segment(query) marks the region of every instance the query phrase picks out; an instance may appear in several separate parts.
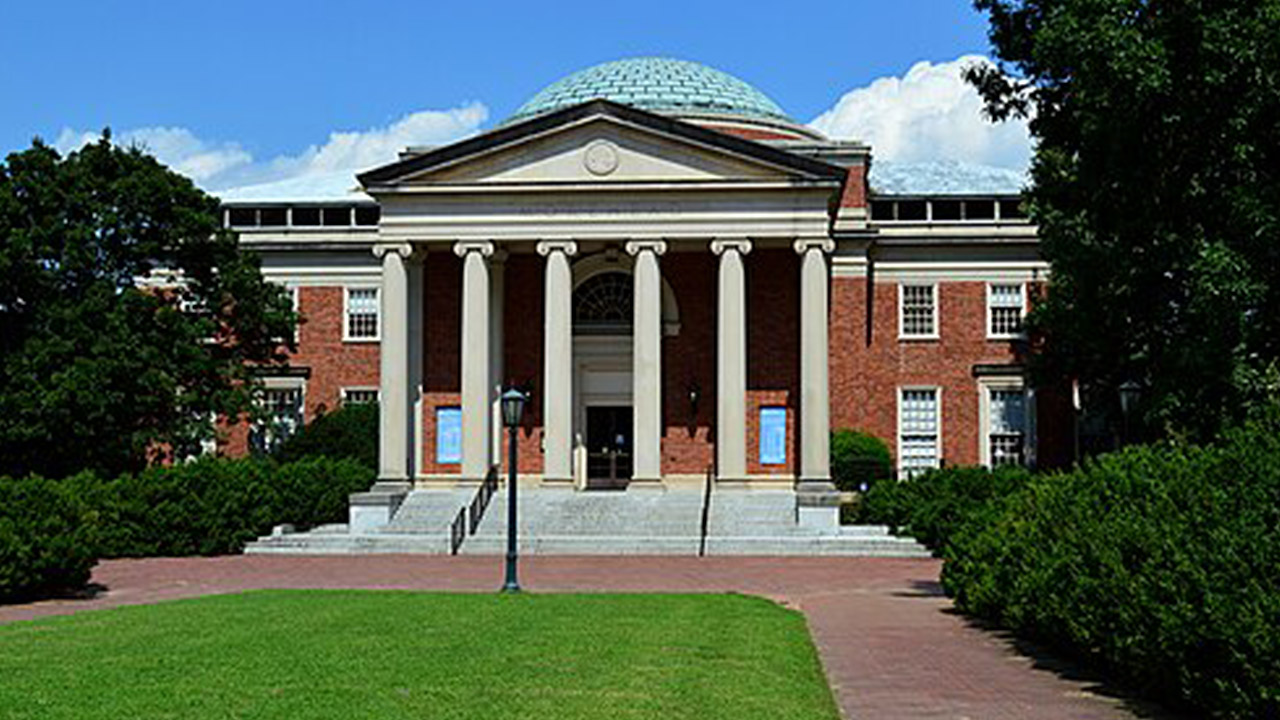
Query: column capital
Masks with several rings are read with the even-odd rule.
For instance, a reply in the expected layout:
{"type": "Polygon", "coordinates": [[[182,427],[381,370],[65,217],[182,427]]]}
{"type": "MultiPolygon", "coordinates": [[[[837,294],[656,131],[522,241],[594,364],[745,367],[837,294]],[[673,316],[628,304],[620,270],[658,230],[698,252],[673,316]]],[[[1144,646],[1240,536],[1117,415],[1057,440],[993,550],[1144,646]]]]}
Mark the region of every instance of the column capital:
{"type": "Polygon", "coordinates": [[[473,241],[472,240],[455,242],[453,246],[453,250],[458,257],[465,258],[468,253],[473,252],[479,252],[482,256],[487,258],[493,256],[495,251],[495,247],[493,243],[489,241],[473,241]]]}
{"type": "Polygon", "coordinates": [[[404,259],[409,259],[414,253],[414,246],[410,243],[377,243],[372,246],[372,251],[375,257],[380,259],[389,253],[394,253],[399,255],[404,259]]]}
{"type": "Polygon", "coordinates": [[[712,253],[718,256],[723,254],[727,250],[737,250],[742,256],[747,254],[753,249],[753,244],[750,239],[742,238],[733,238],[729,239],[719,239],[711,241],[710,245],[710,249],[712,253]]]}
{"type": "Polygon", "coordinates": [[[634,240],[628,241],[625,245],[625,249],[628,254],[633,256],[637,256],[644,251],[652,251],[655,255],[660,256],[664,254],[667,249],[667,245],[666,241],[660,240],[634,240]]]}
{"type": "Polygon", "coordinates": [[[794,249],[797,254],[803,255],[810,250],[815,249],[828,254],[834,252],[835,248],[835,242],[829,238],[822,237],[797,238],[793,244],[794,249]]]}
{"type": "Polygon", "coordinates": [[[578,250],[577,242],[570,240],[545,240],[537,243],[536,250],[539,255],[546,257],[555,252],[562,252],[567,256],[571,257],[577,254],[578,250]]]}

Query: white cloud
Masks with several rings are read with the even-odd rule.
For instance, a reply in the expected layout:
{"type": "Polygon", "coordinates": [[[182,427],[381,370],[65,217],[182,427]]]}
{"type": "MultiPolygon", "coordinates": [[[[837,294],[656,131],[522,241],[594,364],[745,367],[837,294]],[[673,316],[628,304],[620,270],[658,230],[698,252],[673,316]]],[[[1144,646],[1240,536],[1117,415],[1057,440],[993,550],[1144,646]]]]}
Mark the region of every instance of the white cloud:
{"type": "MultiPolygon", "coordinates": [[[[354,173],[395,160],[401,150],[409,146],[446,144],[476,133],[489,116],[484,104],[474,102],[456,108],[414,112],[387,126],[359,131],[334,131],[323,145],[312,145],[295,155],[282,155],[260,162],[236,142],[207,142],[184,128],[152,127],[113,132],[113,140],[120,145],[139,145],[175,170],[186,175],[205,189],[213,190],[346,172],[354,173]]],[[[65,154],[97,139],[100,134],[66,128],[58,136],[54,146],[65,154]]]]}
{"type": "Polygon", "coordinates": [[[870,144],[876,158],[899,162],[956,161],[1006,168],[1021,171],[1027,169],[1031,152],[1031,143],[1025,120],[992,123],[982,115],[983,104],[976,90],[963,79],[963,71],[974,63],[991,64],[990,60],[982,56],[972,55],[941,63],[919,62],[902,77],[886,77],[875,80],[868,86],[848,92],[831,108],[814,119],[809,125],[832,138],[855,139],[870,144]]]}
{"type": "MultiPolygon", "coordinates": [[[[123,146],[137,145],[144,148],[175,170],[191,178],[198,183],[202,183],[221,174],[246,166],[252,162],[252,156],[235,143],[211,144],[200,139],[187,129],[178,127],[148,127],[113,134],[113,142],[123,146]]],[[[55,147],[65,153],[97,140],[101,134],[96,132],[79,132],[65,127],[54,143],[55,147]]]]}

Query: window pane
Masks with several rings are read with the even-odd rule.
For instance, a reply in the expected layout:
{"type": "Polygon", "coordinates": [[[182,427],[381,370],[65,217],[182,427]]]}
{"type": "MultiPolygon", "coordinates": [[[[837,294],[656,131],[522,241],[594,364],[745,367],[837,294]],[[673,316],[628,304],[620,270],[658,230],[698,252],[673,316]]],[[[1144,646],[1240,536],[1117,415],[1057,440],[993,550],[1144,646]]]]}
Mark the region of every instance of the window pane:
{"type": "Polygon", "coordinates": [[[965,218],[968,220],[985,220],[994,219],[995,215],[995,202],[991,200],[970,200],[965,202],[965,218]]]}
{"type": "Polygon", "coordinates": [[[894,203],[891,201],[871,201],[871,215],[873,220],[880,221],[890,221],[894,220],[894,203]]]}
{"type": "Polygon", "coordinates": [[[957,200],[934,200],[932,203],[932,219],[935,221],[952,221],[961,219],[961,202],[957,200]]]}
{"type": "Polygon", "coordinates": [[[277,207],[275,208],[262,208],[260,211],[260,225],[264,227],[279,227],[287,225],[287,208],[277,207]]]}
{"type": "Polygon", "coordinates": [[[913,200],[911,201],[899,201],[897,204],[897,219],[901,221],[924,221],[927,216],[926,202],[922,200],[913,200]]]}
{"type": "Polygon", "coordinates": [[[1023,286],[1019,284],[992,284],[989,293],[990,314],[991,322],[990,333],[994,335],[1012,335],[1020,333],[1022,329],[1023,309],[1023,286]]]}
{"type": "Polygon", "coordinates": [[[294,207],[292,210],[292,224],[295,226],[316,226],[320,225],[320,209],[315,207],[294,207]]]}
{"type": "Polygon", "coordinates": [[[905,389],[901,391],[899,426],[901,456],[898,463],[906,476],[914,476],[926,469],[940,467],[940,454],[938,445],[939,417],[936,389],[905,389]]]}
{"type": "Polygon", "coordinates": [[[285,440],[297,432],[303,425],[302,388],[268,388],[263,391],[259,401],[265,412],[264,418],[255,424],[251,430],[249,440],[252,450],[261,454],[270,454],[285,440]]]}
{"type": "Polygon", "coordinates": [[[234,207],[229,209],[229,224],[233,227],[252,227],[257,225],[257,208],[244,208],[234,207]]]}
{"type": "Polygon", "coordinates": [[[349,338],[376,338],[378,334],[378,311],[379,307],[378,292],[377,288],[349,288],[347,295],[347,334],[349,338]]]}
{"type": "Polygon", "coordinates": [[[934,319],[934,285],[902,285],[901,289],[902,293],[902,327],[903,335],[910,336],[927,336],[935,334],[934,319]]]}
{"type": "Polygon", "coordinates": [[[990,462],[992,466],[1000,465],[1021,464],[1023,460],[1024,439],[1027,420],[1025,393],[1019,389],[991,389],[989,396],[989,412],[990,416],[989,439],[990,462]]]}

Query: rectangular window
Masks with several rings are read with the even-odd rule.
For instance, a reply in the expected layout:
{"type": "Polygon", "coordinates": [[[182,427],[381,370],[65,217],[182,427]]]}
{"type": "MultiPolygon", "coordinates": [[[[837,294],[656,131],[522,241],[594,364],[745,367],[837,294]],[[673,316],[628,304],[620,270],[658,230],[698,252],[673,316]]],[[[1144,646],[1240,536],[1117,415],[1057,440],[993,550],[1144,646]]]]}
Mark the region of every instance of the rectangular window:
{"type": "Polygon", "coordinates": [[[988,393],[988,451],[989,465],[993,467],[1004,465],[1020,465],[1025,463],[1025,439],[1027,424],[1027,410],[1026,395],[1022,389],[1006,388],[989,388],[988,393]]]}
{"type": "Polygon", "coordinates": [[[958,221],[962,219],[962,209],[961,201],[957,200],[944,200],[938,199],[931,202],[932,215],[931,219],[934,221],[958,221]]]}
{"type": "Polygon", "coordinates": [[[341,400],[343,405],[368,404],[377,402],[379,390],[376,388],[365,388],[342,388],[341,393],[341,400]]]}
{"type": "Polygon", "coordinates": [[[937,388],[900,389],[899,410],[899,466],[904,477],[913,477],[929,469],[940,467],[940,413],[939,392],[937,388]]]}
{"type": "Polygon", "coordinates": [[[438,407],[436,411],[436,463],[441,464],[461,464],[461,438],[462,434],[461,421],[461,408],[456,407],[438,407]]]}
{"type": "Polygon", "coordinates": [[[910,200],[908,201],[898,201],[896,208],[896,219],[900,221],[923,221],[927,219],[928,208],[925,200],[910,200]]]}
{"type": "Polygon", "coordinates": [[[292,226],[319,226],[321,223],[321,212],[319,207],[294,207],[292,210],[292,226]]]}
{"type": "Polygon", "coordinates": [[[262,416],[250,429],[249,444],[252,451],[258,454],[271,454],[287,439],[298,432],[302,428],[304,421],[304,385],[299,384],[294,386],[268,387],[263,389],[257,401],[262,411],[262,416]]]}
{"type": "Polygon", "coordinates": [[[900,337],[937,338],[936,285],[909,285],[905,284],[900,286],[900,337]]]}
{"type": "Polygon", "coordinates": [[[283,207],[268,207],[260,209],[259,214],[260,225],[264,227],[282,227],[287,225],[287,209],[283,207]]]}
{"type": "Polygon", "coordinates": [[[998,338],[1017,337],[1022,331],[1025,297],[1024,284],[990,284],[988,288],[988,336],[998,338]]]}
{"type": "Polygon", "coordinates": [[[345,340],[377,340],[379,336],[379,297],[377,288],[346,288],[346,311],[345,340]]]}
{"type": "Polygon", "coordinates": [[[761,407],[760,416],[759,458],[762,465],[782,465],[786,463],[786,440],[787,412],[785,407],[761,407]]]}

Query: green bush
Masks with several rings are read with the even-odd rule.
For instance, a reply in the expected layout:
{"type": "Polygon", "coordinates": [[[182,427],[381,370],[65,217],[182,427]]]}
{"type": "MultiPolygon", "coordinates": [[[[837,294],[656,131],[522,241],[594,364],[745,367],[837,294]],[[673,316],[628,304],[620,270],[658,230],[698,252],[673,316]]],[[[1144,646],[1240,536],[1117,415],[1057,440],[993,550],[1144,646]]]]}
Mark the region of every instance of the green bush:
{"type": "Polygon", "coordinates": [[[34,476],[20,479],[0,478],[0,603],[34,599],[81,587],[87,582],[96,560],[94,535],[95,527],[94,515],[83,501],[60,482],[34,476]]]}
{"type": "Polygon", "coordinates": [[[1150,696],[1218,718],[1280,718],[1280,414],[1279,410],[1207,447],[1165,445],[1131,448],[1090,461],[1074,471],[1033,477],[1019,470],[948,469],[899,483],[882,483],[866,495],[863,516],[897,526],[929,544],[944,559],[943,582],[960,610],[996,623],[1076,657],[1150,696]]]}
{"type": "Polygon", "coordinates": [[[831,433],[831,471],[834,482],[839,489],[845,491],[855,491],[874,486],[878,481],[892,477],[893,471],[892,457],[888,446],[878,437],[858,431],[844,429],[831,433]]]}
{"type": "Polygon", "coordinates": [[[1117,678],[1156,697],[1184,704],[1218,718],[1274,718],[1280,716],[1280,423],[1271,422],[1232,433],[1218,447],[1136,447],[1093,461],[1075,472],[1039,478],[1022,493],[1009,498],[995,520],[961,528],[949,547],[943,581],[963,611],[984,617],[1098,664],[1117,678]]]}
{"type": "Polygon", "coordinates": [[[98,512],[101,520],[100,557],[127,557],[213,555],[239,552],[247,542],[268,533],[274,524],[289,523],[304,527],[345,519],[348,493],[366,490],[373,481],[375,473],[354,460],[318,458],[287,464],[252,458],[231,460],[212,457],[169,467],[153,467],[135,475],[124,475],[106,482],[87,477],[75,479],[76,491],[98,512]]]}
{"type": "Polygon", "coordinates": [[[1031,473],[1024,468],[1011,466],[992,469],[977,467],[957,467],[934,470],[912,479],[875,484],[864,496],[859,506],[859,521],[864,523],[887,524],[904,534],[908,534],[939,553],[961,526],[988,518],[1000,504],[1031,481],[1031,473]]]}
{"type": "Polygon", "coordinates": [[[378,469],[379,418],[378,406],[372,403],[344,405],[332,412],[319,415],[296,434],[283,442],[272,456],[281,463],[289,463],[310,458],[323,457],[336,459],[347,458],[356,460],[374,472],[378,469]]]}

